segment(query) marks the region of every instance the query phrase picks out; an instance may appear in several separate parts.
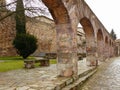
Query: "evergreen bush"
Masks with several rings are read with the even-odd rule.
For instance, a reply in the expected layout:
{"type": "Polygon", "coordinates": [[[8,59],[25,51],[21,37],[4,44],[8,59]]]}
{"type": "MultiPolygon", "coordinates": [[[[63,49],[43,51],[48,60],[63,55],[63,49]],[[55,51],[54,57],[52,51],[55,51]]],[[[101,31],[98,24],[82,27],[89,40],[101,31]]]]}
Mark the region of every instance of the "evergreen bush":
{"type": "Polygon", "coordinates": [[[37,40],[35,36],[28,34],[17,34],[13,42],[14,47],[17,49],[17,53],[25,59],[37,49],[37,40]]]}

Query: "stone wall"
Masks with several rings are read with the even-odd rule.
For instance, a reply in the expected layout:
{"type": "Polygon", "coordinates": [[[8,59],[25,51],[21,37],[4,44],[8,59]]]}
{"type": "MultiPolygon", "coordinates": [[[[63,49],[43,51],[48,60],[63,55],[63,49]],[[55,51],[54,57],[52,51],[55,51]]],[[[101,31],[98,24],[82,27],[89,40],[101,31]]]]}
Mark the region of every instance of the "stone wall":
{"type": "MultiPolygon", "coordinates": [[[[27,28],[27,32],[37,37],[38,41],[38,48],[33,55],[37,55],[41,52],[50,53],[56,53],[56,46],[57,48],[56,41],[56,33],[54,21],[44,16],[39,16],[41,17],[35,17],[33,18],[27,17],[27,25],[26,23],[27,28]]],[[[16,34],[15,29],[15,21],[13,16],[11,17],[9,17],[4,20],[5,21],[0,22],[0,56],[12,56],[17,55],[16,52],[16,51],[12,44],[14,38],[16,34]]],[[[84,43],[85,39],[85,35],[81,27],[80,29],[79,27],[77,36],[78,38],[78,52],[81,53],[86,52],[85,47],[85,46],[81,45],[84,43]]]]}
{"type": "Polygon", "coordinates": [[[38,48],[34,54],[39,54],[40,52],[44,52],[48,53],[53,52],[51,53],[56,53],[56,33],[54,21],[46,17],[42,16],[41,17],[37,17],[29,19],[31,18],[28,18],[27,21],[27,31],[31,34],[37,37],[38,41],[38,48]]]}
{"type": "Polygon", "coordinates": [[[12,43],[15,36],[15,23],[14,25],[15,21],[13,17],[13,16],[9,17],[7,17],[7,18],[1,21],[0,22],[0,56],[12,56],[16,55],[16,51],[13,46],[12,43]]]}
{"type": "Polygon", "coordinates": [[[120,56],[120,39],[118,39],[114,42],[116,43],[116,49],[115,47],[116,51],[116,56],[120,56]]]}

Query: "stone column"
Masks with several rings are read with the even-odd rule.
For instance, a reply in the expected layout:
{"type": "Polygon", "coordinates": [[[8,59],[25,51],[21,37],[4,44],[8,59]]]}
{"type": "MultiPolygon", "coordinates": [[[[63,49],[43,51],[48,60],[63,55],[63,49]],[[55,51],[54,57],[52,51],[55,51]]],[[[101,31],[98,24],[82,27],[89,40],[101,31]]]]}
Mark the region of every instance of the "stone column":
{"type": "Polygon", "coordinates": [[[105,61],[105,57],[104,52],[105,54],[104,50],[105,44],[103,39],[101,42],[101,49],[102,49],[100,54],[101,56],[101,60],[104,61],[105,61]]]}
{"type": "Polygon", "coordinates": [[[103,42],[103,46],[102,44],[103,50],[103,52],[101,53],[103,56],[103,61],[105,61],[106,57],[106,45],[104,41],[103,42]]]}
{"type": "Polygon", "coordinates": [[[58,63],[57,64],[58,73],[60,76],[64,76],[67,77],[72,76],[76,77],[77,75],[78,70],[77,67],[77,47],[76,38],[74,38],[76,35],[75,31],[72,29],[70,24],[58,24],[57,26],[56,24],[57,36],[57,56],[58,54],[57,59],[58,63]]]}
{"type": "Polygon", "coordinates": [[[110,44],[108,42],[108,58],[110,58],[110,44]]]}
{"type": "Polygon", "coordinates": [[[105,55],[106,59],[109,58],[109,46],[107,42],[105,45],[105,55]]]}
{"type": "Polygon", "coordinates": [[[110,58],[111,58],[113,54],[112,51],[112,46],[110,44],[110,58]]]}
{"type": "Polygon", "coordinates": [[[97,61],[98,55],[96,45],[96,43],[93,38],[88,37],[90,38],[88,40],[86,37],[86,53],[87,51],[86,58],[86,62],[88,66],[97,66],[98,64],[98,59],[97,61]]]}
{"type": "Polygon", "coordinates": [[[120,54],[120,47],[118,45],[118,57],[120,54]]]}
{"type": "Polygon", "coordinates": [[[98,40],[97,43],[97,48],[98,58],[96,58],[100,61],[104,61],[104,53],[103,55],[104,51],[104,48],[103,50],[104,46],[104,42],[102,40],[98,40]]]}

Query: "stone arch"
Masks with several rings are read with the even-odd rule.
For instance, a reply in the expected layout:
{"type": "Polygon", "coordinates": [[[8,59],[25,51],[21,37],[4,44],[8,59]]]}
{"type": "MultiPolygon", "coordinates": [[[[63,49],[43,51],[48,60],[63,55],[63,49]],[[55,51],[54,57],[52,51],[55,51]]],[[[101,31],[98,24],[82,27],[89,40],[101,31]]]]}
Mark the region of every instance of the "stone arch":
{"type": "Polygon", "coordinates": [[[105,58],[108,58],[109,56],[109,43],[108,36],[105,36],[105,49],[104,47],[105,53],[105,58]]]}
{"type": "Polygon", "coordinates": [[[110,46],[112,46],[112,41],[110,39],[110,46]]]}
{"type": "MultiPolygon", "coordinates": [[[[87,60],[89,61],[89,65],[95,65],[97,64],[96,55],[97,57],[96,50],[97,52],[96,43],[96,30],[97,26],[99,26],[106,32],[104,27],[96,17],[95,15],[94,19],[99,23],[93,23],[92,17],[94,14],[84,1],[85,0],[79,0],[81,1],[75,0],[42,0],[44,4],[48,7],[48,9],[50,12],[54,20],[56,25],[57,41],[57,46],[58,64],[58,74],[59,72],[61,76],[66,76],[77,75],[77,45],[76,30],[76,26],[78,22],[80,22],[83,27],[85,34],[86,38],[86,42],[87,60]],[[93,27],[94,24],[94,29],[93,27]],[[78,21],[79,19],[80,21],[78,21]]],[[[105,43],[107,46],[108,42],[108,37],[110,36],[107,36],[107,40],[105,37],[105,43]]],[[[100,40],[101,40],[101,38],[97,39],[100,40]]]]}
{"type": "Polygon", "coordinates": [[[112,41],[110,38],[110,52],[109,50],[110,54],[110,57],[112,57],[113,53],[112,41]]]}
{"type": "Polygon", "coordinates": [[[78,59],[80,54],[84,54],[85,56],[86,50],[86,42],[85,33],[81,24],[79,23],[77,26],[77,40],[78,54],[78,59]]]}
{"type": "Polygon", "coordinates": [[[108,49],[108,53],[107,51],[108,54],[108,57],[111,57],[111,39],[109,37],[108,42],[108,47],[107,45],[108,49]]]}
{"type": "Polygon", "coordinates": [[[112,48],[114,46],[112,41],[112,48]]]}
{"type": "Polygon", "coordinates": [[[108,44],[108,37],[106,35],[105,40],[105,44],[108,44]]]}
{"type": "Polygon", "coordinates": [[[96,61],[96,57],[95,56],[96,50],[95,37],[93,26],[91,23],[91,22],[87,17],[83,17],[80,21],[80,23],[83,27],[84,33],[85,31],[86,43],[86,53],[87,65],[97,65],[96,61]]]}
{"type": "Polygon", "coordinates": [[[84,31],[86,35],[86,39],[88,36],[89,38],[91,38],[89,37],[94,38],[94,30],[92,25],[89,19],[85,17],[81,19],[80,22],[83,27],[84,31]]]}
{"type": "Polygon", "coordinates": [[[57,46],[57,69],[59,70],[57,70],[60,76],[75,76],[76,78],[78,70],[77,65],[77,43],[76,32],[72,27],[70,17],[66,7],[65,6],[63,1],[61,0],[42,0],[44,4],[48,7],[48,9],[52,16],[54,20],[56,26],[57,46]]]}
{"type": "Polygon", "coordinates": [[[97,40],[99,41],[103,40],[103,34],[101,29],[99,29],[97,33],[97,40]]]}
{"type": "Polygon", "coordinates": [[[56,24],[63,24],[70,23],[70,20],[67,9],[65,7],[62,1],[58,0],[60,1],[56,0],[42,0],[44,4],[48,7],[49,12],[50,12],[56,24]]]}
{"type": "Polygon", "coordinates": [[[99,29],[97,33],[97,50],[98,56],[100,61],[103,61],[103,53],[104,47],[103,49],[104,45],[103,34],[101,29],[99,29]]]}

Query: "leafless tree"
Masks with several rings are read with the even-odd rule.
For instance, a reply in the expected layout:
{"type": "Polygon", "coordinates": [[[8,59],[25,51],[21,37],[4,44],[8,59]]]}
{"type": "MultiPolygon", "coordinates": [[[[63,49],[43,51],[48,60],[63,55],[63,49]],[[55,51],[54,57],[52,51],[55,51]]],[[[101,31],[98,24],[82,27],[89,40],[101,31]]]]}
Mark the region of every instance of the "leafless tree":
{"type": "MultiPolygon", "coordinates": [[[[48,16],[49,14],[48,10],[47,9],[43,4],[41,0],[23,0],[24,4],[24,9],[22,10],[26,10],[25,11],[26,16],[32,17],[37,16],[44,15],[48,16]]],[[[17,10],[16,12],[16,4],[17,0],[11,0],[11,2],[7,2],[7,0],[6,1],[5,3],[5,0],[1,0],[0,3],[0,21],[1,21],[10,16],[17,12],[20,12],[22,9],[21,10],[17,10]],[[5,14],[2,14],[3,13],[5,14]]]]}

